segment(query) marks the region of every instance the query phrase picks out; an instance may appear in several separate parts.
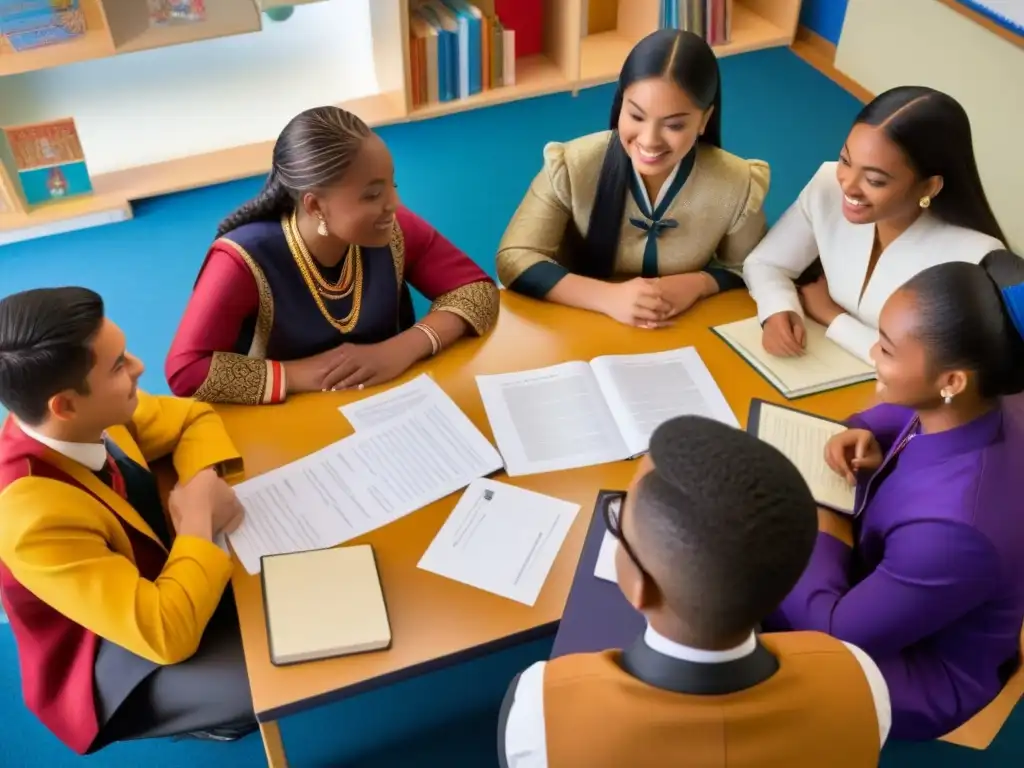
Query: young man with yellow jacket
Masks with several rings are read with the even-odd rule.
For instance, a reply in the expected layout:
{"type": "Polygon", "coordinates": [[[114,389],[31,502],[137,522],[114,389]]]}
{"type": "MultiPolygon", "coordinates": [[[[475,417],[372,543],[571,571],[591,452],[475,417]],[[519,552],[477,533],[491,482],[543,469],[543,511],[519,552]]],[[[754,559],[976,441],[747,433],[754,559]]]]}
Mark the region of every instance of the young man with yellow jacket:
{"type": "Polygon", "coordinates": [[[118,740],[186,734],[231,739],[251,730],[255,723],[233,602],[225,592],[232,570],[230,558],[213,540],[241,522],[242,507],[222,476],[241,470],[240,457],[216,414],[206,405],[187,400],[146,395],[136,388],[144,366],[126,350],[124,333],[104,315],[103,299],[84,287],[31,290],[0,300],[0,401],[11,413],[0,430],[0,595],[18,646],[25,703],[56,736],[74,751],[85,755],[118,740]],[[170,527],[148,462],[171,456],[180,481],[169,499],[170,527]]]}

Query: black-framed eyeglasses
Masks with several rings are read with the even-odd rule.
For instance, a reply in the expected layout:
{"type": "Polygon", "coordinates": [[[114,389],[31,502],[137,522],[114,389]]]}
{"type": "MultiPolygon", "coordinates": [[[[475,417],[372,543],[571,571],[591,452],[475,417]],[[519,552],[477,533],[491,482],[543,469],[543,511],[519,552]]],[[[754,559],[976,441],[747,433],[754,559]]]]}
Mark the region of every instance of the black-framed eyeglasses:
{"type": "Polygon", "coordinates": [[[614,537],[643,576],[648,578],[648,573],[637,557],[635,552],[624,536],[621,527],[621,514],[626,498],[626,493],[608,494],[602,501],[602,512],[607,531],[614,537]]]}

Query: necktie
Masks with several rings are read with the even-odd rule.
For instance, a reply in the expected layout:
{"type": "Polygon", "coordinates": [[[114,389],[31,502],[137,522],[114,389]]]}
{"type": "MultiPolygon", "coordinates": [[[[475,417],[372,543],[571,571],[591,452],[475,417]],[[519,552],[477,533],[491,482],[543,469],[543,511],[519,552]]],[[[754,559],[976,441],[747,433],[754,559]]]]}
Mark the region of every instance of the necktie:
{"type": "Polygon", "coordinates": [[[167,547],[171,547],[171,537],[158,487],[151,473],[145,468],[135,463],[112,441],[104,439],[107,450],[107,464],[96,474],[106,485],[129,503],[150,527],[160,541],[167,547]]]}

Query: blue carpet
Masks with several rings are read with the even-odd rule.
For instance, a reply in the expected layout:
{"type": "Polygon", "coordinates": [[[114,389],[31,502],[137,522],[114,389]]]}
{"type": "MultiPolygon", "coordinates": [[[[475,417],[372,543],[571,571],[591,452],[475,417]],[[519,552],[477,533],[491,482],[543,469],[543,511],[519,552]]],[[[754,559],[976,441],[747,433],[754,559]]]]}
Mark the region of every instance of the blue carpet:
{"type": "MultiPolygon", "coordinates": [[[[258,190],[261,180],[251,179],[138,203],[134,221],[10,246],[0,249],[0,295],[43,285],[82,284],[97,290],[106,298],[110,315],[126,330],[133,352],[151,365],[142,385],[153,392],[166,392],[161,366],[191,286],[219,219],[258,190]]],[[[605,128],[612,89],[605,87],[583,91],[578,97],[558,95],[381,130],[394,155],[402,198],[493,274],[493,255],[507,221],[540,166],[543,144],[605,128]]],[[[549,642],[536,642],[287,720],[282,726],[292,765],[361,768],[491,768],[494,764],[494,716],[507,681],[525,665],[548,654],[549,642]]],[[[724,59],[724,143],[734,153],[770,162],[773,183],[766,207],[770,221],[778,217],[823,160],[835,158],[859,103],[784,49],[724,59]]],[[[15,651],[8,630],[0,626],[0,718],[4,733],[0,753],[2,766],[69,766],[82,762],[65,751],[22,707],[15,651]]],[[[93,766],[250,768],[263,763],[262,747],[256,736],[233,745],[159,741],[115,746],[85,761],[93,766]]],[[[1024,764],[1024,716],[1019,710],[991,751],[979,755],[942,744],[894,745],[886,750],[886,767],[968,768],[1024,764]]]]}

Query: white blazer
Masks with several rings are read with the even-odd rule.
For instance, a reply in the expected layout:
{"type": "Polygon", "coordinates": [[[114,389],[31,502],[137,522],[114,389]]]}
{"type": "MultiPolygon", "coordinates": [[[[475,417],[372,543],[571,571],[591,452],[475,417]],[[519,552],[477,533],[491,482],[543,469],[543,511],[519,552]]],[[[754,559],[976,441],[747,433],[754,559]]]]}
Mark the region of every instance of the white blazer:
{"type": "Polygon", "coordinates": [[[948,262],[978,263],[991,251],[1006,248],[999,240],[978,232],[945,223],[926,211],[884,250],[861,297],[875,236],[874,224],[851,224],[842,214],[842,193],[836,178],[836,162],[824,162],[799,196],[744,262],[743,277],[758,308],[759,321],[785,310],[803,314],[794,280],[820,256],[831,298],[845,311],[827,329],[828,338],[870,363],[869,352],[876,341],[879,314],[887,298],[912,277],[932,265],[948,262]]]}

